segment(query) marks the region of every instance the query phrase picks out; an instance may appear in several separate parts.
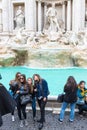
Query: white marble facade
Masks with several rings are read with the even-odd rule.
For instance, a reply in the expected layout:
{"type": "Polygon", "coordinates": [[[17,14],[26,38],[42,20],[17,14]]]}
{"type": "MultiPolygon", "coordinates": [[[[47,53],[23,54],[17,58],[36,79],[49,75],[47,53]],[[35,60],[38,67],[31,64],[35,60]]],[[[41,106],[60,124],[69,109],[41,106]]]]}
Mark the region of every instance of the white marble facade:
{"type": "Polygon", "coordinates": [[[85,29],[87,26],[87,0],[0,0],[0,32],[12,32],[14,31],[16,27],[14,19],[17,11],[18,7],[21,6],[22,11],[24,15],[24,26],[26,30],[38,32],[39,31],[43,31],[44,27],[46,30],[48,27],[48,23],[46,15],[46,11],[50,8],[48,7],[52,7],[52,4],[55,4],[55,8],[57,11],[57,18],[59,23],[61,22],[63,23],[63,27],[66,31],[70,31],[70,30],[74,31],[78,32],[77,31],[85,29]]]}

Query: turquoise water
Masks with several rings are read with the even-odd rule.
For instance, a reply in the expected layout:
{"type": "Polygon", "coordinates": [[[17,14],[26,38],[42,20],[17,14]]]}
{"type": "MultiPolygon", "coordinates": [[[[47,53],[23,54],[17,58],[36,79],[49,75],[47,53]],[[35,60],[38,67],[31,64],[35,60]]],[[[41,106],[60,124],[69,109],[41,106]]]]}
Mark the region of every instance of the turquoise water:
{"type": "Polygon", "coordinates": [[[68,77],[69,76],[74,76],[78,84],[80,80],[84,80],[87,81],[87,69],[81,68],[65,68],[61,69],[63,68],[59,69],[35,69],[24,67],[1,67],[0,70],[1,76],[2,74],[2,79],[0,80],[2,84],[3,83],[6,87],[8,90],[9,88],[9,82],[10,80],[15,78],[15,76],[16,72],[20,72],[24,74],[26,74],[27,79],[28,77],[32,77],[33,75],[33,74],[37,73],[41,75],[41,77],[47,80],[49,86],[50,94],[51,95],[56,95],[56,96],[63,91],[64,84],[65,84],[68,77]]]}

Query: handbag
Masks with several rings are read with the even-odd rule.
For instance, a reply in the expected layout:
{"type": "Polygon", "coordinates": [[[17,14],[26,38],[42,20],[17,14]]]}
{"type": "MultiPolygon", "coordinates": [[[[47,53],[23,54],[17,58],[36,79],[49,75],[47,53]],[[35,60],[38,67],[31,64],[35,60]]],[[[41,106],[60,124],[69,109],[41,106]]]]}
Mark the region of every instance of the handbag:
{"type": "Polygon", "coordinates": [[[64,95],[66,94],[61,93],[63,94],[59,94],[57,98],[57,102],[62,103],[64,99],[64,95]]]}
{"type": "Polygon", "coordinates": [[[27,105],[28,103],[32,103],[32,95],[28,94],[29,95],[24,95],[20,97],[21,105],[27,105]]]}
{"type": "Polygon", "coordinates": [[[84,105],[85,103],[85,101],[81,99],[78,99],[76,103],[78,105],[84,105]]]}

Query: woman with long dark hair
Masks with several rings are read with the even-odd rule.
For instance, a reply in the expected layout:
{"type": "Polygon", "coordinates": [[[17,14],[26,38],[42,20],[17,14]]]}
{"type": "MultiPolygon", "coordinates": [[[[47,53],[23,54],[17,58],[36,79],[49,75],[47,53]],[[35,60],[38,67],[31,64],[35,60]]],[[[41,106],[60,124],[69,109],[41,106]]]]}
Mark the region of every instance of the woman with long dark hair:
{"type": "Polygon", "coordinates": [[[26,95],[30,92],[29,91],[26,80],[26,76],[23,74],[21,74],[20,79],[20,84],[18,90],[17,89],[16,94],[18,94],[17,98],[16,99],[17,105],[18,115],[21,122],[20,123],[20,127],[23,127],[25,123],[25,126],[29,125],[28,124],[27,120],[25,119],[27,119],[26,110],[26,105],[28,104],[22,105],[21,102],[21,96],[26,95]],[[23,113],[23,117],[22,119],[22,115],[23,113]],[[23,120],[24,118],[24,122],[23,120]]]}
{"type": "Polygon", "coordinates": [[[65,110],[68,105],[69,104],[70,104],[70,108],[71,110],[70,114],[69,121],[72,122],[74,121],[75,109],[77,98],[77,84],[73,76],[69,76],[66,83],[64,87],[64,93],[65,91],[64,99],[61,110],[59,120],[62,124],[64,118],[65,110]]]}
{"type": "Polygon", "coordinates": [[[40,123],[38,128],[41,129],[43,128],[43,124],[45,121],[45,109],[47,101],[47,99],[49,92],[48,94],[49,89],[48,91],[48,85],[47,81],[41,78],[39,74],[35,74],[33,75],[34,85],[36,89],[33,90],[36,92],[36,96],[38,104],[40,108],[40,111],[41,115],[39,120],[37,121],[40,123]]]}

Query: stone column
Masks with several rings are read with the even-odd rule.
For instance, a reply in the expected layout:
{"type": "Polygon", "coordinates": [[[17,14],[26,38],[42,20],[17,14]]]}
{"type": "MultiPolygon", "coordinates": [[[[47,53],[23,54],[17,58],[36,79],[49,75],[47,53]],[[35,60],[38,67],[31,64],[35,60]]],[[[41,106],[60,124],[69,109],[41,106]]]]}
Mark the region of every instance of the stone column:
{"type": "Polygon", "coordinates": [[[39,0],[38,3],[38,32],[41,32],[41,24],[42,26],[41,17],[41,1],[39,0]]]}
{"type": "Polygon", "coordinates": [[[71,29],[71,0],[68,0],[67,3],[67,30],[70,31],[71,29]]]}
{"type": "Polygon", "coordinates": [[[46,19],[47,21],[46,17],[47,5],[48,4],[44,3],[44,28],[46,25],[46,19]]]}
{"type": "Polygon", "coordinates": [[[73,0],[73,4],[72,17],[72,28],[74,32],[78,32],[81,27],[81,22],[80,24],[81,20],[81,8],[83,8],[81,4],[81,0],[73,0]]]}
{"type": "Polygon", "coordinates": [[[3,30],[2,23],[2,10],[0,8],[0,32],[4,31],[3,30]]]}
{"type": "Polygon", "coordinates": [[[81,29],[84,29],[85,27],[85,10],[86,4],[85,6],[86,2],[85,0],[81,0],[81,5],[80,3],[81,9],[81,13],[80,17],[81,15],[80,21],[81,19],[81,29]]]}
{"type": "MultiPolygon", "coordinates": [[[[77,11],[78,5],[76,8],[75,4],[77,4],[78,0],[76,1],[77,0],[73,0],[73,3],[72,8],[73,6],[72,10],[73,8],[72,13],[72,30],[77,32],[78,30],[78,26],[77,28],[78,25],[76,27],[76,16],[77,18],[78,21],[78,13],[77,15],[78,12],[77,11]]],[[[77,24],[78,22],[77,20],[77,24]]]]}
{"type": "Polygon", "coordinates": [[[36,1],[34,0],[26,0],[25,3],[25,28],[30,31],[35,31],[36,29],[36,1]]]}
{"type": "Polygon", "coordinates": [[[62,19],[64,23],[64,30],[65,28],[65,3],[63,1],[62,8],[62,19]]]}
{"type": "Polygon", "coordinates": [[[9,31],[12,32],[14,28],[14,23],[13,25],[14,22],[13,17],[14,19],[13,13],[14,15],[13,4],[11,0],[7,0],[9,1],[9,31]]]}
{"type": "Polygon", "coordinates": [[[3,23],[3,31],[8,32],[9,30],[9,14],[8,5],[9,1],[8,0],[4,0],[2,1],[3,11],[3,17],[2,15],[3,23]]]}

